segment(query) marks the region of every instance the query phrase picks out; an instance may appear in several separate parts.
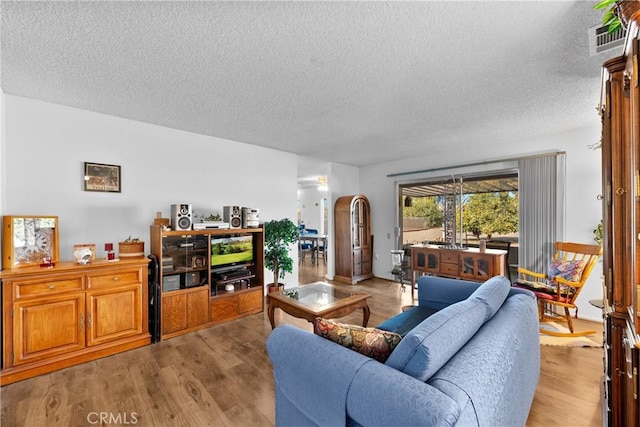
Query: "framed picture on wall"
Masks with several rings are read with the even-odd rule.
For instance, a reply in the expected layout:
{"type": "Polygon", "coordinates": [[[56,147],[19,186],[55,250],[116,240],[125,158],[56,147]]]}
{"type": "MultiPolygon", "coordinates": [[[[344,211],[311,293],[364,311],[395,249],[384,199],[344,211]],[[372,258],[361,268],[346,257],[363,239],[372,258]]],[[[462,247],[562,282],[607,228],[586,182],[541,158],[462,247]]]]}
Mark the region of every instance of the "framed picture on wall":
{"type": "Polygon", "coordinates": [[[83,178],[84,184],[84,191],[109,192],[121,193],[121,167],[117,165],[113,165],[85,162],[84,163],[84,174],[83,178]]]}

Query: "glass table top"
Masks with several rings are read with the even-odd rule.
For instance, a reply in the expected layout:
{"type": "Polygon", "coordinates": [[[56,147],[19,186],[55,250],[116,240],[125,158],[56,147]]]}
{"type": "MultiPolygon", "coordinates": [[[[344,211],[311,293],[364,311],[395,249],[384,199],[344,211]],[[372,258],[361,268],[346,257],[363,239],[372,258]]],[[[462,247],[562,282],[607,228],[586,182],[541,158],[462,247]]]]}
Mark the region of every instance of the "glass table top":
{"type": "Polygon", "coordinates": [[[289,298],[301,305],[310,308],[315,309],[332,304],[349,297],[357,295],[362,295],[362,292],[351,291],[341,287],[336,287],[326,283],[320,282],[316,282],[311,284],[301,286],[281,291],[280,294],[289,298]]]}

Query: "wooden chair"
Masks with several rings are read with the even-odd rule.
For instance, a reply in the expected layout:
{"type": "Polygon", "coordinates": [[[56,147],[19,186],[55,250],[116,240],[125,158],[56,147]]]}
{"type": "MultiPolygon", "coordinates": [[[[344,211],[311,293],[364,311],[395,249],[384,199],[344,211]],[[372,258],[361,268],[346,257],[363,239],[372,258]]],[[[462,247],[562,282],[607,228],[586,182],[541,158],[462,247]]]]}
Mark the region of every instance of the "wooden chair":
{"type": "Polygon", "coordinates": [[[514,286],[531,290],[535,293],[538,301],[539,316],[541,322],[563,320],[567,322],[570,333],[555,332],[544,328],[539,329],[541,333],[556,336],[584,336],[594,334],[593,330],[578,332],[574,331],[569,309],[575,309],[575,315],[577,319],[578,309],[575,302],[581,290],[602,253],[602,248],[598,245],[561,242],[555,242],[554,247],[554,253],[553,260],[547,273],[536,273],[523,268],[518,268],[518,279],[514,282],[514,286]],[[557,313],[556,308],[562,308],[564,316],[557,313]]]}

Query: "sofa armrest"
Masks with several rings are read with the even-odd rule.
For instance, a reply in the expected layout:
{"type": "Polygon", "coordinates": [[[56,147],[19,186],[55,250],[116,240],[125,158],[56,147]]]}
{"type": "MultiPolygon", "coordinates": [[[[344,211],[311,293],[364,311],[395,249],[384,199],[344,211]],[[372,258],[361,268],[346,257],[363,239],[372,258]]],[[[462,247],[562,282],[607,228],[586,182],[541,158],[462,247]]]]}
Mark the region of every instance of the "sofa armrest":
{"type": "Polygon", "coordinates": [[[284,325],[275,329],[267,340],[267,350],[273,365],[276,391],[276,426],[318,425],[347,425],[347,414],[360,425],[453,425],[461,411],[455,401],[435,388],[386,365],[311,333],[289,325],[284,325]]]}
{"type": "Polygon", "coordinates": [[[325,425],[345,425],[347,420],[346,409],[346,398],[349,387],[354,376],[361,367],[368,363],[379,363],[374,360],[311,333],[289,325],[283,325],[276,328],[267,339],[267,351],[273,365],[276,393],[276,425],[282,426],[302,424],[325,425]]]}
{"type": "Polygon", "coordinates": [[[437,310],[442,309],[450,305],[466,299],[482,284],[480,283],[463,280],[446,278],[434,276],[421,276],[418,280],[418,294],[419,306],[423,306],[437,310]]]}
{"type": "Polygon", "coordinates": [[[431,385],[425,383],[386,365],[378,363],[372,363],[361,366],[350,387],[347,400],[347,409],[350,417],[357,423],[364,426],[370,425],[383,426],[450,426],[455,425],[461,415],[461,409],[456,401],[431,385]]]}

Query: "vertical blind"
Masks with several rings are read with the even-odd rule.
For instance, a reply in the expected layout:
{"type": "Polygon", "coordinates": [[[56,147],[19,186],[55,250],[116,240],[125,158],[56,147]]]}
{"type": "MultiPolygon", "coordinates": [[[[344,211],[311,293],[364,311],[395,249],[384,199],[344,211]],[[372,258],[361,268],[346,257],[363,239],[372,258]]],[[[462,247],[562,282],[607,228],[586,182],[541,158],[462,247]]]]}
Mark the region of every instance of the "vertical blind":
{"type": "Polygon", "coordinates": [[[532,271],[541,272],[546,272],[553,256],[553,242],[564,240],[565,226],[565,198],[566,154],[560,154],[546,156],[519,160],[519,261],[519,266],[532,271]]]}

